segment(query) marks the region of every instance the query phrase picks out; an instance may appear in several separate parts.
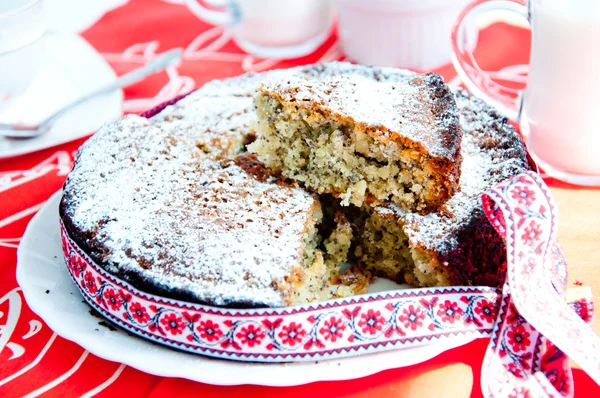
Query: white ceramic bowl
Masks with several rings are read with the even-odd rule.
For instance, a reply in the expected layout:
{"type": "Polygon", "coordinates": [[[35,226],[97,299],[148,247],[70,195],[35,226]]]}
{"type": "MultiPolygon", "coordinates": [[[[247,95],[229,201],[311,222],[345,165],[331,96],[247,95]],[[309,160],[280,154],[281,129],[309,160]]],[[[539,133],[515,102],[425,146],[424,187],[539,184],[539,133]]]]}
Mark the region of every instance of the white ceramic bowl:
{"type": "Polygon", "coordinates": [[[450,36],[452,27],[460,12],[471,0],[338,0],[339,24],[339,35],[344,51],[349,58],[360,63],[381,66],[388,66],[411,69],[419,69],[435,67],[449,62],[451,54],[450,36]]]}

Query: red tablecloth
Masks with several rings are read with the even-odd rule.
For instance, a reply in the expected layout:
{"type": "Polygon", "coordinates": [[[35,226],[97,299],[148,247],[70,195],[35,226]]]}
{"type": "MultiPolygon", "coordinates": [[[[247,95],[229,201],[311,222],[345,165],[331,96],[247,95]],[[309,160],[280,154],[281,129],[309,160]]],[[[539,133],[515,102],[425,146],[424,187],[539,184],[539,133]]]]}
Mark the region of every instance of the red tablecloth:
{"type": "MultiPolygon", "coordinates": [[[[75,344],[56,336],[27,306],[15,280],[16,247],[30,219],[51,195],[60,188],[72,164],[74,152],[84,140],[77,141],[0,163],[0,326],[4,325],[0,337],[0,396],[15,397],[27,394],[53,396],[79,396],[89,392],[105,396],[174,396],[180,393],[199,396],[231,395],[236,396],[318,396],[377,397],[419,395],[427,393],[427,385],[444,385],[447,394],[481,395],[479,384],[480,368],[487,341],[479,340],[460,348],[451,350],[425,363],[407,368],[390,370],[357,380],[337,382],[320,382],[298,387],[276,388],[253,386],[221,387],[202,384],[180,379],[171,379],[152,376],[122,365],[97,358],[75,344]]],[[[185,6],[154,0],[132,0],[126,5],[107,14],[83,35],[107,60],[119,75],[143,64],[147,58],[175,47],[186,48],[183,62],[175,69],[158,74],[125,89],[125,112],[139,112],[201,85],[211,79],[238,75],[249,70],[263,70],[344,58],[334,33],[315,54],[300,59],[281,61],[264,60],[245,55],[231,40],[221,47],[211,50],[211,43],[223,34],[222,29],[207,25],[191,14],[185,6]]],[[[481,32],[477,56],[483,69],[496,70],[509,65],[528,63],[529,33],[506,25],[496,25],[481,32]]],[[[599,388],[580,371],[575,370],[576,387],[580,395],[600,396],[599,388]]],[[[456,76],[453,68],[449,65],[436,70],[448,81],[456,76]]]]}

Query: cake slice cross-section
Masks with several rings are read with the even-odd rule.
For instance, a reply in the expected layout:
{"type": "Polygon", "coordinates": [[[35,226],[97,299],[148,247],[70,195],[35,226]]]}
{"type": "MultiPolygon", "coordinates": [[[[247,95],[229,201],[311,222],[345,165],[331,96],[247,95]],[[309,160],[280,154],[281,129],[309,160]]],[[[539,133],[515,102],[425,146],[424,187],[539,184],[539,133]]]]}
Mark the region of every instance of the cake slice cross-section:
{"type": "Polygon", "coordinates": [[[257,140],[248,147],[268,167],[320,194],[329,193],[341,200],[343,205],[351,204],[360,206],[364,203],[375,205],[389,200],[412,212],[428,213],[441,207],[457,190],[461,164],[460,146],[462,137],[455,100],[450,90],[438,74],[416,75],[398,81],[378,82],[359,76],[329,76],[313,78],[306,76],[291,76],[266,82],[259,87],[255,102],[258,119],[256,126],[257,140]]]}

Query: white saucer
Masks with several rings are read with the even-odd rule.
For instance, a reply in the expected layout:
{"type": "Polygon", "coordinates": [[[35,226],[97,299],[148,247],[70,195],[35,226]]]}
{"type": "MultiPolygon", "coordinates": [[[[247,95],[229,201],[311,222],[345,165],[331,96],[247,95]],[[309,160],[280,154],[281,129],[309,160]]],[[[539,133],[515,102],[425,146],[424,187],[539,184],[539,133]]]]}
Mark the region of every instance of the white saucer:
{"type": "MultiPolygon", "coordinates": [[[[25,93],[14,102],[5,106],[0,113],[0,122],[9,123],[19,121],[28,124],[34,124],[70,102],[116,79],[116,74],[102,57],[83,39],[75,34],[48,32],[42,39],[45,45],[45,54],[32,62],[42,62],[39,73],[25,93]]],[[[16,156],[36,151],[77,139],[93,133],[105,122],[118,118],[122,114],[123,94],[118,90],[84,103],[59,119],[51,131],[37,138],[26,140],[15,140],[0,138],[0,159],[16,156]]]]}
{"type": "MultiPolygon", "coordinates": [[[[59,335],[78,344],[90,352],[105,359],[122,363],[145,372],[160,376],[179,377],[210,384],[223,385],[253,384],[272,386],[290,386],[319,381],[353,379],[373,374],[383,370],[407,366],[423,362],[445,351],[472,341],[472,337],[458,337],[428,345],[337,360],[280,364],[247,363],[215,359],[187,353],[164,347],[134,336],[122,330],[111,331],[98,323],[103,321],[90,314],[90,308],[84,301],[69,275],[63,259],[59,229],[58,212],[60,193],[56,193],[30,222],[19,246],[18,252],[17,279],[29,306],[37,314],[59,335]]],[[[379,290],[397,289],[403,287],[390,283],[379,286],[379,290]]]]}

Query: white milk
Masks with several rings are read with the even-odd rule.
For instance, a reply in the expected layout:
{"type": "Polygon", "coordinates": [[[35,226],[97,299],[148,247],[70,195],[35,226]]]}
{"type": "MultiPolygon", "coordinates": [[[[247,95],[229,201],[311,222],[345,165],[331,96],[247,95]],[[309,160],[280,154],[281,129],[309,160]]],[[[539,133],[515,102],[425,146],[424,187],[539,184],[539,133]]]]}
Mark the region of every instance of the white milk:
{"type": "Polygon", "coordinates": [[[524,118],[529,130],[528,143],[530,150],[544,163],[568,173],[600,176],[600,0],[532,0],[532,48],[528,86],[525,94],[524,118]]]}

